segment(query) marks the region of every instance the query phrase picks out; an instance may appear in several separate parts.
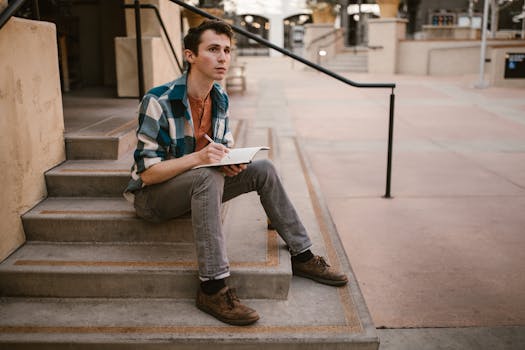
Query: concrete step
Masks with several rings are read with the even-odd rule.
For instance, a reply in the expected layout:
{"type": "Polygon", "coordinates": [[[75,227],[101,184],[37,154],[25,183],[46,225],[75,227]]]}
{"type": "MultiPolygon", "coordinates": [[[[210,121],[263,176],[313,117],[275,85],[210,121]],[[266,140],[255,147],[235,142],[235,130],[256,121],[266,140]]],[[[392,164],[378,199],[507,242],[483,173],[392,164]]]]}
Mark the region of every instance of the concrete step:
{"type": "MultiPolygon", "coordinates": [[[[149,298],[191,298],[195,296],[199,284],[194,245],[190,243],[158,244],[128,244],[108,243],[102,244],[60,243],[52,244],[30,243],[25,245],[5,261],[0,267],[0,295],[22,297],[100,297],[111,298],[126,297],[149,298]]],[[[286,299],[288,292],[291,273],[288,253],[284,247],[274,247],[276,238],[269,243],[274,251],[271,259],[254,257],[243,259],[243,253],[235,254],[235,250],[230,253],[232,273],[231,280],[241,286],[238,293],[244,297],[261,298],[286,299]]],[[[254,248],[261,251],[266,251],[266,242],[259,242],[261,246],[254,248]]]]}
{"type": "MultiPolygon", "coordinates": [[[[122,199],[80,198],[49,198],[24,216],[24,224],[29,238],[38,238],[40,242],[27,243],[0,265],[0,296],[91,297],[192,297],[198,284],[196,259],[190,217],[183,218],[164,223],[153,225],[135,217],[131,205],[122,199]],[[51,217],[37,219],[46,215],[51,217]]],[[[223,212],[223,228],[226,234],[233,280],[244,286],[239,293],[247,297],[284,299],[287,295],[291,273],[289,253],[279,241],[276,232],[267,230],[266,216],[255,192],[236,198],[225,205],[223,212]]]]}
{"type": "MultiPolygon", "coordinates": [[[[127,185],[129,180],[131,167],[133,164],[133,152],[136,142],[135,132],[133,128],[133,132],[130,136],[131,140],[119,140],[117,144],[128,143],[127,148],[131,147],[131,151],[124,153],[118,152],[118,159],[93,159],[69,160],[48,171],[45,175],[48,192],[49,197],[78,197],[82,196],[95,197],[120,197],[127,185]]],[[[242,127],[242,122],[236,121],[231,123],[233,131],[238,135],[242,127]]],[[[83,139],[78,139],[79,147],[90,149],[89,140],[85,138],[83,139]],[[86,144],[81,143],[86,140],[86,144]]]]}
{"type": "Polygon", "coordinates": [[[136,128],[136,120],[129,120],[129,118],[119,117],[111,117],[82,129],[71,132],[67,132],[65,136],[66,148],[66,156],[68,160],[91,159],[117,159],[122,155],[132,150],[136,145],[136,138],[135,134],[136,128]]]}
{"type": "Polygon", "coordinates": [[[175,219],[162,223],[149,223],[137,217],[133,205],[122,198],[106,198],[74,197],[66,198],[58,197],[56,198],[47,198],[21,217],[27,241],[69,242],[126,242],[130,243],[143,242],[191,242],[193,238],[190,216],[175,219]]]}
{"type": "Polygon", "coordinates": [[[119,160],[69,160],[58,166],[50,170],[45,174],[48,196],[55,197],[84,196],[95,197],[121,197],[127,185],[130,178],[130,169],[133,163],[132,152],[122,155],[119,160]]]}
{"type": "Polygon", "coordinates": [[[330,70],[338,71],[357,72],[368,72],[368,56],[364,53],[343,52],[335,56],[328,61],[323,65],[330,70]]]}
{"type": "Polygon", "coordinates": [[[88,349],[107,350],[128,349],[132,350],[189,349],[228,349],[280,349],[285,350],[302,349],[347,349],[378,350],[378,339],[372,326],[360,321],[360,309],[353,299],[350,288],[335,288],[320,285],[308,280],[294,277],[288,300],[242,299],[245,303],[258,311],[262,318],[252,326],[240,327],[226,325],[197,309],[194,304],[194,299],[62,299],[0,298],[0,348],[29,350],[36,349],[88,349]]]}
{"type": "Polygon", "coordinates": [[[341,65],[325,65],[325,69],[326,68],[332,71],[339,72],[347,72],[364,73],[368,72],[368,68],[366,67],[356,67],[341,65]]]}

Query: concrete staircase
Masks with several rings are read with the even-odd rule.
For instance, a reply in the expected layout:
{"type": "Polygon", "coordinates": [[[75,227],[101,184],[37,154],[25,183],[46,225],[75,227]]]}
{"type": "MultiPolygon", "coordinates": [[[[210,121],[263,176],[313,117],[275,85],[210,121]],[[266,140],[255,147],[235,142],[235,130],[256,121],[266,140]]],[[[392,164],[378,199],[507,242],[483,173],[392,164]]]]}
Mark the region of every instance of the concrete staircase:
{"type": "Polygon", "coordinates": [[[288,137],[277,139],[270,127],[251,127],[248,121],[235,123],[240,145],[269,144],[272,148],[270,155],[280,167],[284,182],[315,243],[317,252],[327,256],[331,263],[347,271],[352,281],[348,287],[336,288],[320,285],[308,280],[292,277],[289,254],[275,231],[266,229],[266,217],[255,193],[240,197],[224,205],[223,218],[232,270],[231,285],[236,286],[239,296],[261,313],[261,320],[250,327],[234,327],[226,325],[203,313],[193,305],[198,286],[197,269],[190,218],[185,217],[159,224],[146,223],[135,216],[133,207],[120,196],[128,181],[134,143],[132,123],[123,120],[121,125],[110,125],[119,131],[112,135],[68,135],[68,160],[45,174],[49,196],[22,217],[27,243],[0,265],[0,349],[267,349],[377,349],[379,341],[349,264],[317,189],[295,139],[288,137]]]}
{"type": "Polygon", "coordinates": [[[330,59],[322,65],[326,68],[333,71],[346,72],[360,72],[364,73],[368,72],[368,58],[367,51],[363,49],[351,49],[347,48],[330,59]]]}

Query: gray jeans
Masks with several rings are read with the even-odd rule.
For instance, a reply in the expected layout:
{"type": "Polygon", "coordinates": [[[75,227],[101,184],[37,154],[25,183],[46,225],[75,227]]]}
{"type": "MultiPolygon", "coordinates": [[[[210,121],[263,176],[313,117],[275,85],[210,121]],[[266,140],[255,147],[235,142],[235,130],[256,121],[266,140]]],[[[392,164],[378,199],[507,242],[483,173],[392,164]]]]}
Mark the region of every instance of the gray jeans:
{"type": "Polygon", "coordinates": [[[253,191],[257,191],[266,214],[277,231],[288,246],[292,255],[300,253],[311,247],[311,242],[306,231],[284,189],[277,173],[272,163],[267,160],[257,160],[248,165],[247,169],[233,177],[226,177],[218,170],[214,168],[206,168],[194,169],[181,174],[163,183],[147,186],[135,193],[135,208],[138,215],[147,220],[157,222],[178,217],[191,211],[192,222],[198,260],[200,278],[204,280],[221,278],[229,276],[229,266],[220,212],[222,203],[242,194],[253,191]]]}

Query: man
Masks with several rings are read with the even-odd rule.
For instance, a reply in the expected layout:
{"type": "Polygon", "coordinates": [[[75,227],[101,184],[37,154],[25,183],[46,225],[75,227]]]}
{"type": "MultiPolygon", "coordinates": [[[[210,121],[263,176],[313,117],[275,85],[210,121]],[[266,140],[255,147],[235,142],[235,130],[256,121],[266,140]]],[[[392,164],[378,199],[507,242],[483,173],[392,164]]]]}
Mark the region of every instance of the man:
{"type": "Polygon", "coordinates": [[[267,215],[279,234],[287,244],[292,255],[293,273],[327,284],[339,286],[347,284],[347,277],[331,268],[322,257],[314,256],[310,250],[311,242],[293,206],[288,198],[272,163],[266,160],[255,161],[250,164],[225,166],[219,169],[211,167],[192,169],[196,166],[220,161],[228,152],[234,141],[229,127],[228,106],[228,97],[216,81],[224,80],[230,63],[231,41],[233,34],[230,26],[221,21],[206,21],[198,27],[190,29],[184,40],[184,55],[191,68],[178,79],[151,90],[144,96],[139,109],[138,145],[134,155],[135,163],[132,169],[132,178],[125,194],[127,198],[133,198],[137,214],[146,220],[159,221],[175,218],[191,211],[201,284],[197,296],[196,304],[198,308],[229,324],[246,325],[256,322],[259,318],[256,311],[242,304],[231,288],[226,285],[225,280],[230,274],[220,216],[221,204],[243,193],[257,191],[267,215]]]}

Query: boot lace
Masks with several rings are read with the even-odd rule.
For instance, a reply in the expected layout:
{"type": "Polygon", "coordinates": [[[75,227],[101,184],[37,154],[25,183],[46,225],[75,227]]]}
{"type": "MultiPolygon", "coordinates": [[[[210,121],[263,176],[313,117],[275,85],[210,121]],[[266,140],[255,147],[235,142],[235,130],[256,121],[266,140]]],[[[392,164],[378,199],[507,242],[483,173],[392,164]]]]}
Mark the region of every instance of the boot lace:
{"type": "Polygon", "coordinates": [[[318,256],[315,262],[318,265],[324,268],[329,267],[331,266],[328,264],[324,258],[325,257],[318,256]]]}
{"type": "Polygon", "coordinates": [[[240,301],[238,297],[236,296],[236,292],[234,288],[229,288],[224,295],[227,303],[232,310],[235,306],[235,302],[239,302],[240,301]]]}

